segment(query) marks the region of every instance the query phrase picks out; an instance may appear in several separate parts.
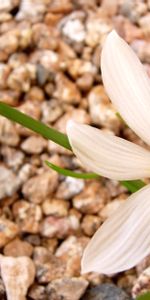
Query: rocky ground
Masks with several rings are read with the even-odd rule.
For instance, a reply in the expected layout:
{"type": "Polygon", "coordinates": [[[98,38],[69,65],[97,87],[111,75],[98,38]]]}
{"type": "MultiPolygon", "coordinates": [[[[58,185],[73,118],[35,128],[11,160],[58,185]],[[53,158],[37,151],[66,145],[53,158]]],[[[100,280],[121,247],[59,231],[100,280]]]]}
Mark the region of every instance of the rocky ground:
{"type": "MultiPolygon", "coordinates": [[[[150,257],[146,259],[135,268],[123,273],[109,277],[92,273],[80,276],[80,262],[83,251],[91,237],[102,223],[128,196],[128,191],[117,182],[104,179],[87,181],[60,176],[45,165],[45,159],[65,168],[85,171],[75,157],[70,152],[22,127],[0,116],[0,247],[1,251],[0,262],[1,269],[0,288],[0,299],[17,300],[31,299],[36,300],[110,300],[127,300],[150,287],[150,257]]],[[[150,75],[150,1],[134,0],[12,0],[0,0],[0,100],[15,107],[37,119],[64,132],[67,120],[74,119],[82,123],[90,124],[124,137],[129,140],[142,143],[122,122],[118,117],[103,88],[99,64],[102,46],[105,38],[114,27],[124,39],[129,42],[145,66],[146,70],[150,75]]]]}

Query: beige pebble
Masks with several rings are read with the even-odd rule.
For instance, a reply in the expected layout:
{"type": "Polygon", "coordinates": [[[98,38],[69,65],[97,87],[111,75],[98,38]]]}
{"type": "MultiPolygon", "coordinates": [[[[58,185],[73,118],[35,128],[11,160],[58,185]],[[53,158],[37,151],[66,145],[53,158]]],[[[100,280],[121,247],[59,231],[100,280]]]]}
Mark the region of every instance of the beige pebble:
{"type": "Polygon", "coordinates": [[[33,249],[32,245],[25,241],[23,241],[17,238],[17,239],[14,240],[10,242],[5,246],[3,251],[5,256],[19,257],[22,256],[28,256],[30,257],[32,255],[33,249]]]}
{"type": "Polygon", "coordinates": [[[0,236],[0,247],[6,246],[5,245],[19,234],[19,229],[18,225],[11,221],[7,219],[0,218],[0,229],[1,227],[0,236]]]}
{"type": "Polygon", "coordinates": [[[1,256],[0,259],[1,275],[6,289],[7,299],[10,300],[26,300],[26,296],[29,286],[33,283],[35,275],[35,268],[33,263],[31,259],[27,257],[18,257],[20,258],[7,257],[1,256]]]}
{"type": "Polygon", "coordinates": [[[47,287],[47,291],[50,296],[53,299],[62,300],[60,299],[68,300],[72,299],[73,300],[80,300],[85,291],[88,286],[88,281],[81,277],[76,278],[74,277],[71,278],[63,278],[54,280],[50,283],[49,283],[47,287]]]}
{"type": "Polygon", "coordinates": [[[46,172],[43,172],[43,174],[42,174],[32,177],[23,185],[22,191],[25,197],[25,198],[34,203],[40,203],[45,200],[45,198],[51,195],[55,190],[57,186],[58,182],[58,173],[50,170],[46,172]]]}

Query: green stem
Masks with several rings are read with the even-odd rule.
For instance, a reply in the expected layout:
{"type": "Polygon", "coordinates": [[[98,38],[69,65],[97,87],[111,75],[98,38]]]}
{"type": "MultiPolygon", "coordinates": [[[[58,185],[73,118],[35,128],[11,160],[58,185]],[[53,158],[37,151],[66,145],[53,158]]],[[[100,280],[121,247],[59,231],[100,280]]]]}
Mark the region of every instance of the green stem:
{"type": "MultiPolygon", "coordinates": [[[[11,107],[8,105],[4,103],[0,102],[0,115],[4,116],[10,120],[20,124],[21,125],[43,136],[44,138],[49,139],[67,149],[72,151],[67,135],[64,134],[50,127],[49,127],[41,122],[30,117],[16,109],[11,107]]],[[[52,168],[66,176],[73,176],[77,178],[81,177],[87,179],[92,178],[96,178],[100,177],[96,174],[92,173],[83,174],[82,172],[79,176],[78,174],[80,173],[74,173],[73,171],[67,170],[62,169],[47,162],[51,168],[52,168]]],[[[127,188],[130,192],[134,192],[138,190],[144,186],[145,184],[143,181],[139,180],[135,180],[133,181],[122,181],[121,184],[127,188]]]]}
{"type": "Polygon", "coordinates": [[[55,165],[48,161],[45,161],[46,165],[55,171],[62,175],[76,178],[85,179],[98,179],[99,177],[99,175],[92,173],[79,173],[66,169],[60,167],[55,165]]]}
{"type": "Polygon", "coordinates": [[[54,129],[49,127],[41,122],[30,117],[14,108],[13,108],[8,105],[4,103],[0,102],[0,115],[1,115],[7,118],[12,121],[16,122],[29,129],[43,136],[44,138],[49,139],[58,144],[62,146],[67,149],[71,150],[71,147],[69,143],[68,137],[64,134],[54,129]]]}

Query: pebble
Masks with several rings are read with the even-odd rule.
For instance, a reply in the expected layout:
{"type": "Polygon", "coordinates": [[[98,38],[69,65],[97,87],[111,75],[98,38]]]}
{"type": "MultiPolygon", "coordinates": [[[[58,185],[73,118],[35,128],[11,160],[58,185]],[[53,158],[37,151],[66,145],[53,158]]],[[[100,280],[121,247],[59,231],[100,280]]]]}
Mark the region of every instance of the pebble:
{"type": "Polygon", "coordinates": [[[7,219],[5,219],[1,217],[0,218],[0,247],[1,247],[5,246],[8,242],[15,238],[19,233],[19,229],[18,225],[11,221],[7,219]]]}
{"type": "Polygon", "coordinates": [[[72,104],[76,104],[80,102],[81,100],[81,96],[79,91],[76,85],[64,75],[60,73],[59,72],[56,76],[56,89],[54,93],[54,97],[55,97],[61,101],[65,103],[72,104]]]}
{"type": "Polygon", "coordinates": [[[17,238],[7,244],[4,248],[3,252],[5,256],[10,256],[15,257],[26,256],[30,257],[31,256],[33,252],[33,248],[31,244],[25,241],[20,240],[20,239],[17,238]]]}
{"type": "Polygon", "coordinates": [[[24,20],[22,19],[30,20],[32,22],[36,22],[41,21],[44,13],[45,13],[46,9],[46,1],[44,0],[34,1],[34,2],[31,0],[25,1],[27,0],[21,0],[20,5],[20,7],[19,11],[16,16],[17,21],[24,20]]]}
{"type": "Polygon", "coordinates": [[[4,0],[6,1],[0,0],[0,13],[2,11],[3,12],[7,12],[11,11],[11,10],[19,5],[19,0],[4,0]]]}
{"type": "MultiPolygon", "coordinates": [[[[33,259],[35,263],[36,267],[36,276],[38,283],[43,284],[48,283],[53,280],[59,278],[63,277],[65,273],[65,269],[66,267],[64,262],[60,259],[49,253],[45,255],[45,251],[43,252],[44,251],[39,251],[39,248],[37,254],[37,250],[35,247],[33,259]]],[[[42,250],[42,247],[40,247],[41,249],[42,250]]]]}
{"type": "Polygon", "coordinates": [[[47,288],[47,292],[50,297],[51,300],[55,300],[55,299],[59,300],[63,299],[64,300],[68,300],[72,299],[73,300],[80,300],[85,291],[88,285],[88,281],[81,277],[76,278],[74,277],[71,278],[63,278],[54,280],[50,283],[48,284],[47,288]]]}
{"type": "Polygon", "coordinates": [[[72,1],[70,0],[56,0],[58,1],[52,0],[49,5],[49,11],[53,13],[60,14],[58,13],[63,14],[68,13],[72,11],[74,6],[73,5],[72,1]]]}
{"type": "Polygon", "coordinates": [[[60,184],[56,192],[56,197],[60,199],[64,198],[62,199],[68,200],[77,195],[81,192],[83,191],[85,185],[84,180],[80,179],[78,179],[70,177],[66,177],[60,184]]]}
{"type": "Polygon", "coordinates": [[[10,68],[7,64],[1,63],[0,64],[0,87],[1,89],[5,89],[7,86],[7,80],[10,73],[10,68]]]}
{"type": "Polygon", "coordinates": [[[125,195],[121,195],[121,197],[119,198],[117,198],[110,202],[105,205],[99,213],[101,220],[103,220],[103,221],[110,217],[114,212],[115,214],[115,210],[119,208],[119,206],[123,204],[126,200],[125,200],[127,196],[125,195]]]}
{"type": "Polygon", "coordinates": [[[86,34],[84,26],[82,22],[78,19],[73,19],[75,20],[68,20],[65,24],[62,30],[63,34],[67,36],[70,40],[74,40],[73,41],[78,43],[79,42],[83,42],[85,39],[86,34]]]}
{"type": "Polygon", "coordinates": [[[46,216],[49,215],[59,217],[64,217],[68,215],[69,203],[64,200],[58,199],[48,199],[44,201],[42,205],[43,212],[46,216]]]}
{"type": "Polygon", "coordinates": [[[16,146],[18,145],[20,140],[18,132],[15,124],[12,123],[12,122],[5,118],[1,116],[0,117],[0,142],[7,145],[12,146],[16,146]]]}
{"type": "Polygon", "coordinates": [[[134,299],[142,294],[147,293],[145,292],[149,292],[150,288],[150,267],[149,267],[145,269],[138,277],[133,286],[132,291],[132,295],[134,299]]]}
{"type": "Polygon", "coordinates": [[[23,232],[34,234],[39,233],[40,227],[40,222],[42,218],[42,211],[40,206],[36,204],[28,202],[24,200],[20,200],[15,202],[12,208],[16,223],[17,223],[22,233],[23,232]]]}
{"type": "Polygon", "coordinates": [[[54,99],[52,99],[48,101],[43,103],[42,108],[41,106],[42,112],[42,121],[45,123],[51,124],[53,122],[57,121],[57,120],[63,113],[63,109],[61,104],[59,100],[58,98],[58,100],[54,99]]]}
{"type": "Polygon", "coordinates": [[[50,196],[55,190],[57,186],[58,182],[58,177],[59,177],[57,173],[49,170],[50,171],[46,171],[41,174],[30,178],[23,186],[22,191],[25,198],[34,203],[40,203],[44,201],[46,197],[50,196]]]}
{"type": "Polygon", "coordinates": [[[99,217],[94,215],[88,215],[84,216],[84,217],[82,221],[81,226],[81,227],[85,235],[86,234],[88,236],[92,236],[96,231],[99,227],[101,222],[99,217]]]}
{"type": "Polygon", "coordinates": [[[5,147],[5,145],[1,147],[0,152],[3,158],[3,159],[7,166],[11,168],[15,171],[19,169],[19,167],[23,164],[24,160],[24,156],[23,152],[20,151],[6,145],[5,147]]]}
{"type": "Polygon", "coordinates": [[[80,237],[77,237],[73,235],[72,235],[68,237],[59,245],[56,251],[56,257],[58,257],[62,259],[66,265],[66,276],[80,276],[80,272],[81,258],[83,254],[83,252],[89,241],[89,238],[84,236],[80,237]]]}
{"type": "Polygon", "coordinates": [[[116,134],[118,134],[120,130],[121,124],[121,122],[117,115],[116,116],[116,111],[107,96],[102,85],[98,85],[98,86],[92,88],[88,96],[88,100],[89,104],[90,115],[94,124],[104,127],[111,130],[116,134]]]}
{"type": "Polygon", "coordinates": [[[30,289],[28,294],[31,299],[36,300],[48,300],[47,292],[46,291],[46,287],[42,285],[39,285],[36,284],[32,285],[30,289]]]}
{"type": "Polygon", "coordinates": [[[11,257],[5,257],[1,255],[0,259],[1,275],[6,289],[7,299],[10,300],[24,300],[26,299],[26,295],[29,287],[33,282],[35,277],[35,268],[33,263],[31,259],[27,257],[21,257],[17,258],[11,257]]]}
{"type": "Polygon", "coordinates": [[[18,189],[20,185],[20,182],[18,178],[15,173],[11,170],[2,165],[0,165],[0,199],[4,198],[8,196],[13,196],[13,195],[18,189]]]}
{"type": "Polygon", "coordinates": [[[44,219],[42,223],[41,224],[40,232],[43,237],[53,238],[54,237],[61,239],[74,232],[80,231],[79,230],[80,225],[78,217],[69,215],[71,216],[63,217],[58,217],[50,216],[44,219]]]}
{"type": "Polygon", "coordinates": [[[86,28],[87,30],[86,34],[86,38],[85,40],[87,45],[91,47],[92,48],[94,48],[100,44],[103,43],[104,39],[111,30],[112,29],[112,25],[108,18],[107,19],[104,17],[100,17],[98,13],[96,14],[91,12],[91,13],[86,24],[86,28]]]}
{"type": "Polygon", "coordinates": [[[13,91],[8,89],[6,90],[0,90],[0,98],[2,101],[3,102],[7,104],[12,106],[16,106],[18,104],[19,94],[17,91],[13,91]]]}
{"type": "Polygon", "coordinates": [[[86,187],[81,193],[73,198],[73,206],[81,212],[87,214],[94,214],[99,212],[104,206],[108,200],[108,196],[105,188],[103,188],[99,182],[90,182],[86,187]]]}
{"type": "Polygon", "coordinates": [[[112,284],[106,283],[107,284],[102,284],[98,286],[92,288],[88,290],[87,291],[83,297],[82,300],[131,300],[131,298],[120,288],[112,284]]]}
{"type": "Polygon", "coordinates": [[[31,136],[26,139],[25,139],[21,145],[21,149],[25,152],[29,154],[40,154],[45,149],[47,145],[47,141],[43,138],[40,136],[31,136]]]}

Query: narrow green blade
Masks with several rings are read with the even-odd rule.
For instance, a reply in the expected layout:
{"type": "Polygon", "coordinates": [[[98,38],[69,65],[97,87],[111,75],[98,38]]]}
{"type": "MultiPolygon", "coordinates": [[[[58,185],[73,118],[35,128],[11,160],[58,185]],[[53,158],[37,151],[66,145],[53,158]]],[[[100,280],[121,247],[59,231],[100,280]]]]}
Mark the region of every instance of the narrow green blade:
{"type": "Polygon", "coordinates": [[[44,138],[49,139],[58,144],[70,150],[71,150],[71,147],[69,143],[68,137],[64,134],[54,129],[49,127],[41,122],[30,117],[14,108],[13,108],[8,105],[4,103],[0,102],[0,115],[1,115],[7,118],[12,121],[16,122],[29,129],[43,136],[44,138]]]}
{"type": "MultiPolygon", "coordinates": [[[[48,126],[37,120],[33,119],[33,118],[2,102],[0,102],[0,115],[4,116],[10,120],[20,124],[25,127],[43,136],[44,138],[49,139],[63,147],[67,149],[72,150],[68,139],[67,135],[64,134],[48,126]]],[[[122,181],[121,184],[127,188],[132,193],[137,191],[145,185],[143,181],[138,180],[134,180],[136,181],[122,181]]],[[[68,170],[64,170],[62,174],[66,176],[70,176],[78,178],[90,179],[94,178],[98,178],[99,176],[93,173],[84,174],[80,173],[76,173],[68,170]],[[77,175],[73,176],[73,173],[77,175]]],[[[59,167],[55,167],[57,172],[62,172],[59,167]]]]}
{"type": "Polygon", "coordinates": [[[131,193],[133,193],[139,190],[145,186],[145,183],[143,181],[139,180],[134,180],[132,181],[121,181],[121,184],[127,188],[131,193]]]}
{"type": "Polygon", "coordinates": [[[45,161],[46,165],[60,174],[66,176],[82,179],[97,179],[100,177],[96,174],[92,173],[80,173],[74,172],[70,170],[62,168],[53,164],[48,161],[45,161]]]}

